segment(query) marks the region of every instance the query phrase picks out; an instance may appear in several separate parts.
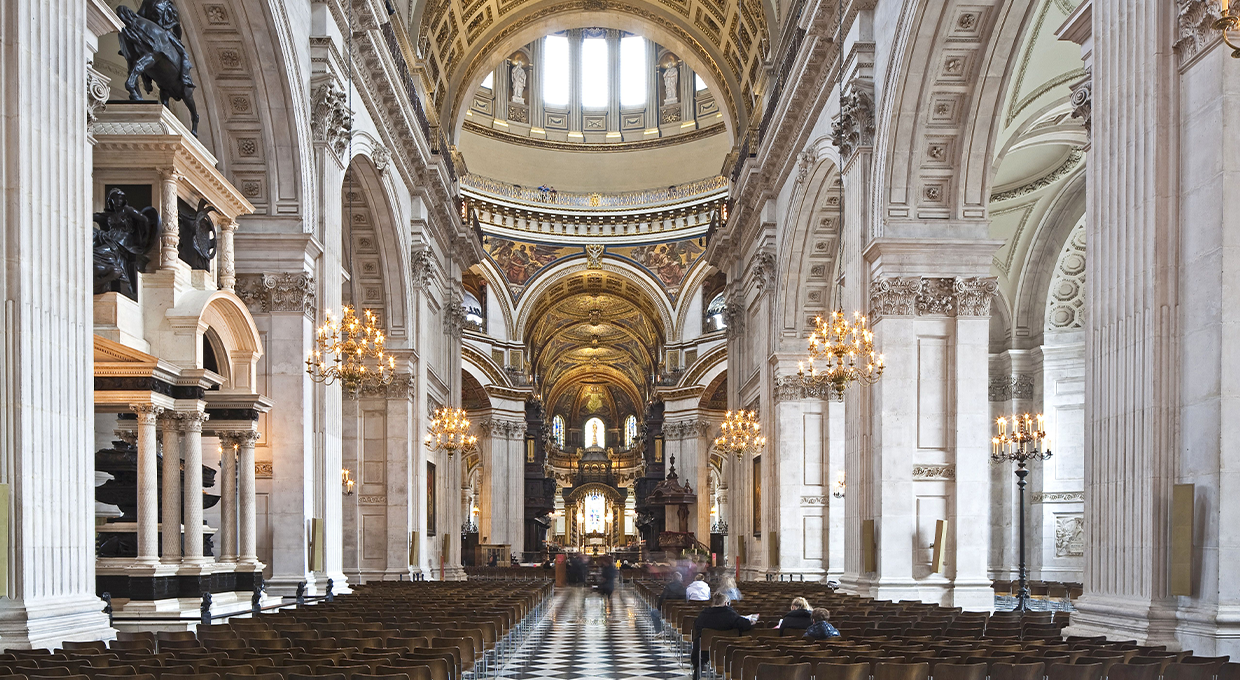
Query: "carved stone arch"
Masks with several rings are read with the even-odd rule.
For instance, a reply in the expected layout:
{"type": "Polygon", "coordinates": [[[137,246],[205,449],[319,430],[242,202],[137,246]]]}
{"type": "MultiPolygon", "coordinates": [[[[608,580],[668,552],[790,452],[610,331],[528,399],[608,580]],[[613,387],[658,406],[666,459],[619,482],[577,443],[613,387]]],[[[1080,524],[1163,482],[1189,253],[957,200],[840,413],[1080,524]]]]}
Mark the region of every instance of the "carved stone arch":
{"type": "MultiPolygon", "coordinates": [[[[490,289],[501,303],[499,307],[504,319],[506,333],[504,339],[513,339],[517,337],[517,328],[514,323],[515,305],[510,288],[503,274],[489,257],[484,257],[475,267],[479,274],[485,278],[490,289]]],[[[493,337],[497,337],[492,329],[488,328],[488,334],[493,337]]]]}
{"type": "Polygon", "coordinates": [[[1057,259],[1046,299],[1045,332],[1078,331],[1084,329],[1087,311],[1085,306],[1086,296],[1086,262],[1087,252],[1085,220],[1083,216],[1072,230],[1057,259]]]}
{"type": "Polygon", "coordinates": [[[788,222],[791,226],[780,245],[779,260],[785,269],[784,285],[776,287],[781,334],[799,337],[805,333],[815,313],[830,312],[839,248],[839,213],[842,196],[842,180],[836,163],[830,158],[818,158],[816,150],[803,153],[798,177],[800,184],[797,195],[789,209],[788,222]]]}
{"type": "Polygon", "coordinates": [[[202,300],[201,312],[194,313],[196,295],[188,303],[168,312],[175,325],[186,326],[190,324],[176,323],[176,317],[191,317],[196,315],[198,331],[192,351],[200,351],[203,336],[209,329],[217,343],[214,349],[218,363],[228,363],[228,368],[220,373],[227,379],[221,387],[221,391],[236,391],[250,394],[257,393],[257,363],[263,354],[262,339],[247,307],[235,294],[224,292],[217,292],[202,300]]]}
{"type": "Polygon", "coordinates": [[[1039,1],[1035,0],[985,0],[967,5],[922,0],[902,14],[896,32],[895,49],[883,79],[882,107],[876,118],[874,176],[883,186],[873,217],[872,231],[878,236],[884,224],[906,221],[985,219],[990,187],[993,152],[1014,56],[1013,49],[1039,1]]]}
{"type": "MultiPolygon", "coordinates": [[[[702,257],[690,269],[680,287],[680,291],[675,301],[674,311],[675,315],[675,325],[668,333],[668,342],[675,342],[684,338],[687,324],[691,322],[687,317],[693,297],[697,294],[705,279],[713,272],[717,270],[702,257]]],[[[704,309],[711,301],[703,299],[702,304],[704,309]]]]}
{"type": "Polygon", "coordinates": [[[409,271],[408,251],[398,226],[401,222],[397,210],[397,203],[371,157],[356,149],[345,174],[341,194],[345,266],[350,268],[354,293],[354,304],[360,307],[382,310],[382,323],[390,339],[400,341],[409,337],[408,327],[410,294],[408,277],[403,273],[409,271]]]}
{"type": "Polygon", "coordinates": [[[701,76],[711,90],[719,94],[730,115],[724,116],[725,126],[733,141],[748,126],[751,113],[741,83],[734,74],[722,49],[688,18],[668,9],[638,0],[632,0],[631,4],[606,0],[555,0],[523,7],[493,25],[466,48],[458,60],[463,66],[456,68],[447,86],[451,96],[437,99],[442,119],[451,121],[452,140],[459,140],[471,99],[483,80],[516,50],[548,34],[570,29],[593,27],[616,29],[641,35],[671,50],[701,76]],[[586,9],[591,2],[604,2],[607,6],[605,10],[586,9]]]}
{"type": "Polygon", "coordinates": [[[516,305],[516,321],[514,330],[520,334],[520,338],[525,338],[531,323],[531,314],[546,293],[568,278],[590,273],[622,277],[635,286],[655,313],[665,339],[669,329],[673,327],[673,309],[660,283],[654,280],[652,276],[634,264],[604,255],[601,269],[595,270],[587,269],[585,258],[574,258],[561,261],[539,272],[538,276],[527,285],[516,305]]]}
{"type": "Polygon", "coordinates": [[[1076,228],[1084,223],[1086,205],[1086,175],[1083,164],[1062,186],[1035,231],[1023,265],[1013,309],[1014,337],[1020,339],[1021,349],[1042,344],[1052,280],[1057,274],[1059,261],[1076,228]]]}

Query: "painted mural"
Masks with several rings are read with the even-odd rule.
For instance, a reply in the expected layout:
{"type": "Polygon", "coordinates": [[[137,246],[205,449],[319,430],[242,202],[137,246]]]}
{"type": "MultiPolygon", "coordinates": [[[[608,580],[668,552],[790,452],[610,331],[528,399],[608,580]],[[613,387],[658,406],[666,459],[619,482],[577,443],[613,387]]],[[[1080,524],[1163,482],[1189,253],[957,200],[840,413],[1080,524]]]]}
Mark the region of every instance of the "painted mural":
{"type": "Polygon", "coordinates": [[[630,247],[612,248],[607,251],[612,254],[630,259],[650,271],[666,286],[679,286],[690,268],[701,255],[704,250],[697,239],[630,247]]]}
{"type": "Polygon", "coordinates": [[[489,255],[503,273],[508,282],[512,284],[523,285],[531,279],[543,268],[555,261],[582,252],[579,247],[570,247],[512,241],[491,236],[485,246],[489,255]]]}

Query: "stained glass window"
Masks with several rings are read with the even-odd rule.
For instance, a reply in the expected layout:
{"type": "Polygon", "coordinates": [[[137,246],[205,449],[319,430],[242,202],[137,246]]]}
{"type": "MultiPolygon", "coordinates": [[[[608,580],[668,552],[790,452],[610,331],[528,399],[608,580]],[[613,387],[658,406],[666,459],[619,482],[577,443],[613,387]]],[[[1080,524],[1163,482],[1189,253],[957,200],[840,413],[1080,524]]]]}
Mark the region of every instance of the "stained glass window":
{"type": "Polygon", "coordinates": [[[632,448],[638,436],[637,421],[635,415],[631,415],[626,419],[625,426],[625,444],[626,448],[632,448]]]}
{"type": "Polygon", "coordinates": [[[565,443],[565,422],[562,416],[556,415],[552,421],[552,436],[557,448],[563,450],[565,443]]]}
{"type": "Polygon", "coordinates": [[[588,534],[595,534],[604,533],[605,527],[606,501],[598,491],[588,494],[584,500],[584,532],[588,534]]]}

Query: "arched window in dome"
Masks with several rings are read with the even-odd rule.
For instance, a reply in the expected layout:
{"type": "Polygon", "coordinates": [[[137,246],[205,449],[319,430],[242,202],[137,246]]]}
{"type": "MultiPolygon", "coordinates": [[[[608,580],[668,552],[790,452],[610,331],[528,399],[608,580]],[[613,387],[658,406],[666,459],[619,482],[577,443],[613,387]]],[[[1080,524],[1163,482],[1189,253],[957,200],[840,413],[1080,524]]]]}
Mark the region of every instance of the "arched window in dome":
{"type": "Polygon", "coordinates": [[[641,106],[647,103],[647,74],[648,70],[646,41],[641,36],[627,36],[620,39],[620,102],[622,106],[641,106]]]}
{"type": "Polygon", "coordinates": [[[563,450],[565,443],[565,421],[562,416],[556,415],[552,421],[552,438],[557,448],[563,450]]]}
{"type": "Polygon", "coordinates": [[[638,432],[637,420],[635,415],[629,415],[625,422],[625,449],[631,449],[637,440],[638,432]]]}
{"type": "Polygon", "coordinates": [[[706,316],[706,332],[711,332],[724,329],[727,325],[724,316],[725,300],[724,295],[721,291],[711,302],[707,309],[706,316]]]}
{"type": "Polygon", "coordinates": [[[543,71],[542,75],[543,83],[543,98],[545,103],[552,106],[567,106],[569,102],[570,58],[569,41],[568,37],[563,35],[549,35],[544,38],[543,71]]]}
{"type": "Polygon", "coordinates": [[[583,429],[586,448],[594,447],[605,448],[606,427],[601,418],[594,417],[586,421],[583,429]]]}
{"type": "Polygon", "coordinates": [[[588,31],[581,44],[581,101],[584,108],[604,108],[608,105],[609,93],[608,82],[609,51],[606,37],[600,29],[597,36],[591,35],[588,31]]]}

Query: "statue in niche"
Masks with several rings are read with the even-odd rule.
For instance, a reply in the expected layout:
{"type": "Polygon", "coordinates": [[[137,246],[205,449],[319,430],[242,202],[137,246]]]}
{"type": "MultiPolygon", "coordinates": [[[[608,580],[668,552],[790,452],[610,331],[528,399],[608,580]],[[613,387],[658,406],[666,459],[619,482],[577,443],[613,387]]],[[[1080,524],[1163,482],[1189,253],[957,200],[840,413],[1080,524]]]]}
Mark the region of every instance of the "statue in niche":
{"type": "Polygon", "coordinates": [[[523,95],[527,80],[527,76],[524,67],[518,63],[513,63],[511,69],[511,78],[512,102],[524,105],[525,101],[523,95]]]}
{"type": "Polygon", "coordinates": [[[193,96],[194,85],[190,73],[192,67],[187,51],[181,40],[182,34],[177,8],[171,0],[144,0],[136,13],[126,5],[117,6],[116,13],[125,26],[120,33],[120,53],[126,60],[129,74],[125,85],[132,101],[143,101],[139,86],[140,79],[147,93],[151,93],[153,84],[159,86],[159,101],[166,107],[170,99],[184,101],[191,117],[191,133],[196,137],[199,119],[193,96]]]}
{"type": "Polygon", "coordinates": [[[217,234],[215,226],[209,214],[218,211],[203,198],[193,216],[188,215],[186,210],[180,214],[180,234],[179,257],[193,269],[202,270],[209,270],[213,259],[217,251],[217,234]]]}
{"type": "Polygon", "coordinates": [[[678,62],[665,67],[662,76],[664,84],[665,96],[663,103],[665,105],[677,104],[679,100],[678,95],[679,65],[678,62]]]}
{"type": "Polygon", "coordinates": [[[149,206],[139,211],[128,204],[124,192],[114,187],[107,195],[104,211],[94,214],[95,227],[93,233],[93,293],[117,292],[137,301],[137,273],[145,269],[148,262],[146,254],[159,233],[160,219],[158,211],[149,206]]]}

